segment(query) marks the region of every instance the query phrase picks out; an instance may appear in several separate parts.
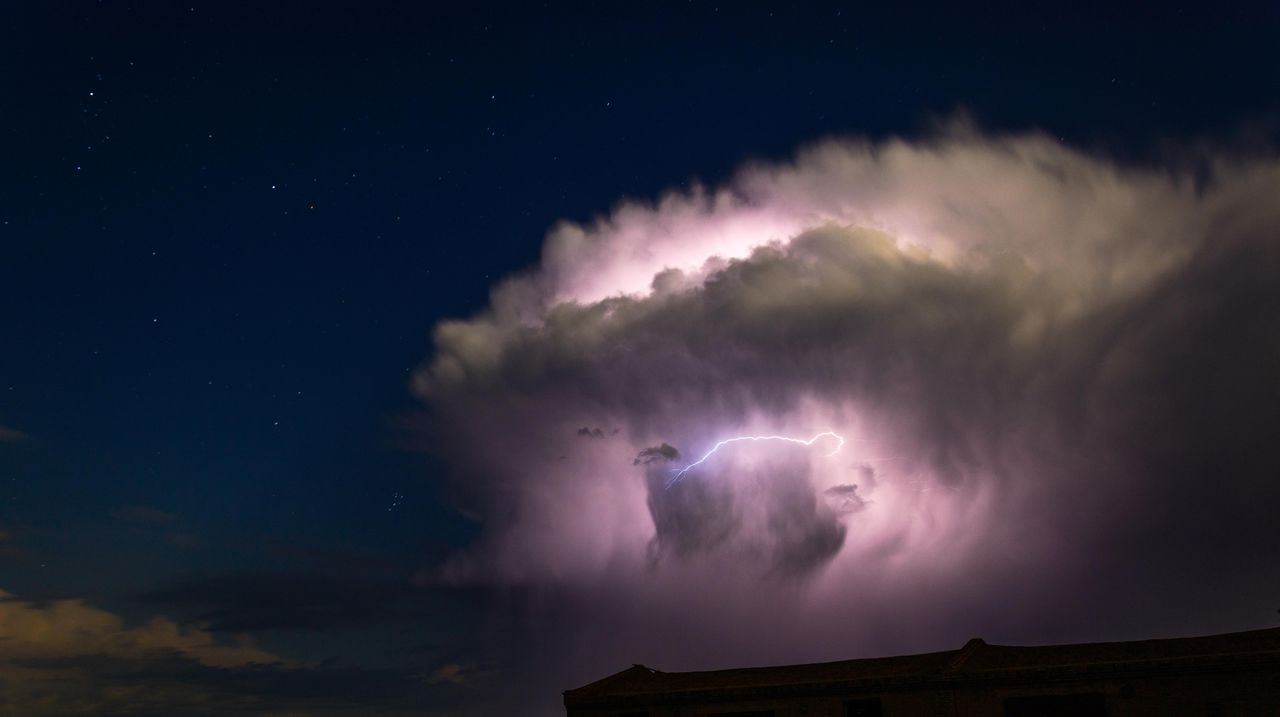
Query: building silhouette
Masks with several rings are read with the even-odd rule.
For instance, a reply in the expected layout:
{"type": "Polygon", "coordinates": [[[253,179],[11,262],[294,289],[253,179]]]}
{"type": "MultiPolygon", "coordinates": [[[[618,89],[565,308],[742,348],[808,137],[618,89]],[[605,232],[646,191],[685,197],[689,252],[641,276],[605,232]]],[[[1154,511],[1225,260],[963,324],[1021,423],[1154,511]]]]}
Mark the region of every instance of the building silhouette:
{"type": "Polygon", "coordinates": [[[800,665],[691,672],[664,672],[639,665],[563,694],[568,717],[1167,717],[1280,717],[1280,628],[1200,637],[1033,647],[992,645],[975,638],[956,651],[800,665]]]}

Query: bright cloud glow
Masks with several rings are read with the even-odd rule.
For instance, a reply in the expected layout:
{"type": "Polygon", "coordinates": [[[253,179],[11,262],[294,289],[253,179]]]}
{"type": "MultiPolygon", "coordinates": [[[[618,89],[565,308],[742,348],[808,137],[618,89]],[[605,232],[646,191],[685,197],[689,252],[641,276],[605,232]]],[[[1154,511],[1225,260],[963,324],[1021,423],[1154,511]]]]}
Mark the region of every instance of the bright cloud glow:
{"type": "Polygon", "coordinates": [[[1275,522],[1257,508],[1280,501],[1280,488],[1262,478],[1280,458],[1272,441],[1246,440],[1259,426],[1279,425],[1275,315],[1280,259],[1280,162],[1206,153],[1195,171],[1122,165],[1038,135],[987,137],[962,128],[930,142],[830,142],[802,151],[793,162],[749,167],[724,188],[669,195],[651,204],[631,202],[591,224],[562,224],[550,232],[540,267],[496,286],[489,311],[436,327],[436,352],[414,379],[431,412],[430,438],[456,471],[452,485],[461,509],[481,526],[482,537],[431,579],[547,590],[572,609],[539,617],[564,645],[591,644],[592,655],[681,667],[711,666],[728,653],[738,662],[808,660],[953,645],[973,636],[1051,639],[1086,612],[1097,629],[1159,619],[1136,608],[1175,594],[1188,611],[1223,597],[1163,582],[1194,564],[1205,574],[1256,575],[1260,546],[1277,544],[1275,522]],[[1206,515],[1232,516],[1234,550],[1208,550],[1200,534],[1206,515]],[[701,456],[673,473],[681,454],[701,456]],[[1084,574],[1093,593],[1076,589],[1084,574]]]}

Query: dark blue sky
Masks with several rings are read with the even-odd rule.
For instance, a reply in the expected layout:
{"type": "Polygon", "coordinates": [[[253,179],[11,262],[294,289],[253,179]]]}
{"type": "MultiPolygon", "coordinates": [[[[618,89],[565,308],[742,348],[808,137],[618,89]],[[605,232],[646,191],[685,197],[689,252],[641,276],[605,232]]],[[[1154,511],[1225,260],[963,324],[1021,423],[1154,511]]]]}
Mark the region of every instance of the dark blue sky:
{"type": "MultiPolygon", "coordinates": [[[[0,588],[27,599],[82,598],[128,616],[215,617],[281,655],[308,660],[337,658],[357,675],[409,673],[466,656],[456,631],[479,613],[474,596],[414,594],[410,579],[477,535],[475,525],[441,499],[441,466],[414,450],[409,372],[430,356],[433,324],[482,309],[494,280],[536,262],[544,232],[560,218],[590,219],[625,197],[649,198],[695,179],[714,185],[748,159],[785,159],[799,146],[831,135],[917,135],[960,110],[990,129],[1043,129],[1066,142],[1130,159],[1150,158],[1169,141],[1273,133],[1280,100],[1280,5],[1081,10],[1072,4],[991,11],[972,6],[899,12],[840,4],[674,3],[621,9],[598,4],[158,3],[11,3],[0,26],[0,318],[0,423],[11,435],[0,446],[0,588]]],[[[359,698],[364,676],[334,701],[359,698]]]]}

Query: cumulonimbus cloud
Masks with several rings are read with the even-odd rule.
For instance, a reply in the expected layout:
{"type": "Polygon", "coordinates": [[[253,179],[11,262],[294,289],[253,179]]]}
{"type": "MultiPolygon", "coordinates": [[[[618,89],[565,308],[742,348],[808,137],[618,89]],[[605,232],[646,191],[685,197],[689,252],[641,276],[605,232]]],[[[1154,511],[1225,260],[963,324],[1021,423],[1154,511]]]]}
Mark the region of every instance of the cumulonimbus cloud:
{"type": "Polygon", "coordinates": [[[436,353],[415,376],[415,389],[431,409],[431,439],[453,467],[457,498],[484,520],[484,538],[447,567],[448,578],[462,582],[557,585],[589,606],[564,619],[579,626],[609,624],[630,658],[652,653],[667,666],[713,663],[727,642],[769,660],[847,656],[852,649],[904,649],[982,632],[1012,639],[1051,639],[1091,615],[1093,630],[1126,624],[1137,630],[1243,627],[1270,619],[1280,580],[1280,530],[1262,507],[1277,505],[1275,434],[1280,426],[1280,163],[1275,157],[1201,153],[1192,170],[1121,164],[1036,134],[995,137],[961,130],[926,142],[827,141],[786,164],[748,166],[725,188],[670,195],[652,204],[630,202],[590,224],[563,224],[550,232],[541,265],[496,287],[488,311],[436,326],[436,353]],[[758,433],[810,436],[835,430],[847,443],[833,456],[794,445],[734,445],[668,488],[666,477],[724,437],[758,433]],[[1231,595],[1212,594],[1213,579],[1234,580],[1231,595]],[[718,649],[701,651],[694,636],[716,636],[718,649]],[[684,634],[679,649],[659,634],[684,634]]]}

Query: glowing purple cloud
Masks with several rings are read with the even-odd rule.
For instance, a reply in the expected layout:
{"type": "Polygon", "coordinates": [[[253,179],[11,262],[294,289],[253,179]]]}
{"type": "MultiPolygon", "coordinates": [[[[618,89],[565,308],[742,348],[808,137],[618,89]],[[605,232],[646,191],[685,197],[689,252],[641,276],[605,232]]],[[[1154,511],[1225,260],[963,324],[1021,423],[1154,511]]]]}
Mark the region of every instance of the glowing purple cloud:
{"type": "Polygon", "coordinates": [[[556,225],[539,266],[495,285],[489,310],[436,326],[434,355],[414,376],[414,388],[430,407],[429,440],[449,466],[460,513],[480,525],[481,536],[431,576],[464,586],[510,586],[547,599],[529,612],[538,663],[582,671],[560,684],[593,680],[603,662],[697,668],[799,662],[950,647],[975,635],[1012,641],[1049,641],[1169,631],[1221,630],[1227,619],[1242,629],[1274,615],[1276,522],[1267,508],[1280,500],[1280,485],[1270,479],[1280,452],[1264,428],[1280,424],[1276,312],[1258,309],[1280,303],[1280,204],[1273,202],[1280,166],[1270,150],[1251,156],[1205,151],[1205,171],[1129,165],[1071,149],[1048,135],[987,136],[965,129],[929,141],[829,142],[806,149],[789,163],[749,166],[726,187],[671,194],[651,203],[631,201],[592,223],[556,225]],[[704,435],[707,426],[734,426],[690,449],[688,466],[663,439],[704,435]],[[819,461],[845,444],[876,446],[875,455],[819,461]],[[779,435],[794,427],[833,428],[813,436],[779,435]],[[700,480],[667,491],[695,468],[700,480]]]}
{"type": "Polygon", "coordinates": [[[706,461],[723,446],[732,443],[744,441],[782,441],[807,446],[811,446],[821,438],[829,436],[837,440],[836,448],[824,455],[830,456],[834,455],[842,449],[845,442],[843,437],[831,431],[824,431],[806,440],[797,438],[775,435],[740,436],[722,440],[717,443],[698,460],[679,470],[665,485],[665,489],[668,489],[677,482],[689,471],[706,461]]]}

